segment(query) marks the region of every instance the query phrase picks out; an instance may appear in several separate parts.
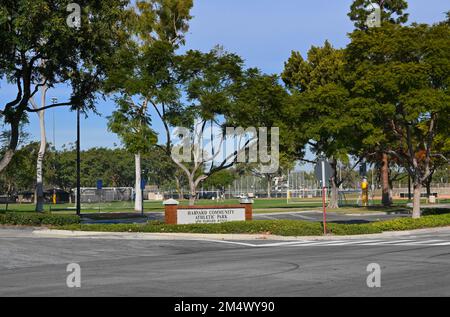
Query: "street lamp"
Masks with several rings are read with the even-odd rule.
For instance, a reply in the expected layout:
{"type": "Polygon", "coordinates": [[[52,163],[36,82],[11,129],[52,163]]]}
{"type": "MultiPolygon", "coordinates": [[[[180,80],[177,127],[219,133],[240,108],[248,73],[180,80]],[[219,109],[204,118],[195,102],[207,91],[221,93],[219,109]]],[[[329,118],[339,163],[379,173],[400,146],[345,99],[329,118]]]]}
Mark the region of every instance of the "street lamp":
{"type": "MultiPolygon", "coordinates": [[[[53,148],[54,146],[56,150],[55,132],[55,110],[54,108],[52,113],[53,119],[53,148]]],[[[58,100],[58,98],[54,97],[53,98],[52,96],[51,101],[53,105],[57,104],[58,100]]]]}

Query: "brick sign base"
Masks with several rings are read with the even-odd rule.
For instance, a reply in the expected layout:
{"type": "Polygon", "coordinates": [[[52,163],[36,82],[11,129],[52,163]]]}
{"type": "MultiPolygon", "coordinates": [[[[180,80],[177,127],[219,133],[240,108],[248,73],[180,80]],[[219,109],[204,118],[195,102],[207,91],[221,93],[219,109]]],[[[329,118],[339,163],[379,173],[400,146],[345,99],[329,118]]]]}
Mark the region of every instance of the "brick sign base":
{"type": "Polygon", "coordinates": [[[239,205],[211,206],[187,206],[169,205],[165,205],[165,224],[171,224],[206,223],[212,223],[227,222],[231,220],[224,220],[227,218],[227,214],[233,213],[243,209],[245,214],[245,219],[240,219],[238,220],[252,221],[252,204],[241,204],[239,205]],[[183,215],[179,221],[178,217],[179,211],[186,212],[186,216],[191,211],[194,213],[185,217],[183,215]],[[192,218],[191,222],[186,218],[192,218]],[[216,220],[221,217],[223,219],[216,220]]]}

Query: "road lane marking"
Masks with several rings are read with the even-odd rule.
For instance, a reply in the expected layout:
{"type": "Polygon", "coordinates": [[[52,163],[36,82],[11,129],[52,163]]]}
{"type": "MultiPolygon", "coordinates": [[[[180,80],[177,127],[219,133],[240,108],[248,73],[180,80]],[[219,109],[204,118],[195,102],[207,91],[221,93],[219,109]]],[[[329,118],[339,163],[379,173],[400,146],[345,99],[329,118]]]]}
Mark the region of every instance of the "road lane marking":
{"type": "Polygon", "coordinates": [[[384,241],[369,243],[363,243],[363,245],[367,246],[378,245],[382,245],[393,244],[402,243],[411,242],[415,240],[395,240],[393,241],[384,241]]]}
{"type": "Polygon", "coordinates": [[[450,242],[442,242],[444,243],[439,243],[431,244],[434,246],[443,246],[450,245],[450,242]]]}
{"type": "Polygon", "coordinates": [[[416,245],[428,245],[433,243],[444,242],[446,242],[443,240],[425,240],[421,241],[410,242],[400,243],[395,244],[399,246],[405,245],[403,246],[416,245]]]}
{"type": "Polygon", "coordinates": [[[252,247],[253,247],[257,246],[254,244],[239,242],[232,241],[220,240],[211,240],[203,239],[201,240],[195,240],[198,241],[204,241],[216,243],[230,244],[237,245],[252,247]]]}
{"type": "Polygon", "coordinates": [[[347,242],[332,244],[337,246],[344,245],[350,245],[363,244],[370,243],[369,245],[373,243],[377,243],[377,241],[383,241],[381,240],[364,240],[360,241],[347,241],[347,242]]]}
{"type": "Polygon", "coordinates": [[[299,214],[295,214],[293,213],[288,215],[299,218],[306,220],[316,220],[316,219],[311,217],[305,216],[299,214]]]}
{"type": "Polygon", "coordinates": [[[277,218],[265,215],[257,214],[259,215],[255,215],[255,218],[263,218],[271,220],[278,220],[277,218]]]}
{"type": "Polygon", "coordinates": [[[342,240],[339,240],[335,241],[314,241],[307,243],[299,244],[294,246],[312,246],[329,245],[334,245],[336,243],[340,243],[345,242],[342,240]]]}
{"type": "Polygon", "coordinates": [[[287,246],[299,244],[308,243],[314,242],[310,240],[306,240],[304,241],[300,241],[282,242],[278,243],[262,244],[255,244],[255,246],[260,247],[268,247],[283,246],[287,246]]]}
{"type": "Polygon", "coordinates": [[[405,240],[407,239],[389,241],[383,240],[331,240],[325,241],[319,240],[315,241],[311,240],[297,241],[293,241],[270,243],[257,243],[259,244],[222,240],[202,240],[197,241],[205,241],[214,243],[218,243],[258,248],[285,247],[303,247],[326,246],[414,246],[418,245],[429,246],[450,246],[450,241],[438,240],[405,240]]]}

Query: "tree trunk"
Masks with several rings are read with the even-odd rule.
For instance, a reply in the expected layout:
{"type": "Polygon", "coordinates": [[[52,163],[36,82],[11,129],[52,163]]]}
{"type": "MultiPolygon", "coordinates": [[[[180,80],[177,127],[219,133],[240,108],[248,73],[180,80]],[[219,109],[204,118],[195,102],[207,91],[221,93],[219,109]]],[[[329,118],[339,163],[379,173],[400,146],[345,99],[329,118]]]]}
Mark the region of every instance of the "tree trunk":
{"type": "Polygon", "coordinates": [[[330,201],[328,205],[328,208],[333,209],[339,209],[338,191],[338,187],[334,178],[333,176],[333,178],[331,181],[331,194],[330,201]]]}
{"type": "Polygon", "coordinates": [[[135,155],[135,211],[137,211],[141,212],[142,210],[142,200],[141,179],[141,156],[139,153],[135,155]]]}
{"type": "Polygon", "coordinates": [[[40,125],[40,147],[37,160],[36,171],[36,212],[44,212],[44,195],[43,172],[43,165],[44,157],[46,149],[46,142],[45,119],[45,112],[46,111],[42,110],[38,113],[40,125]]]}
{"type": "Polygon", "coordinates": [[[272,181],[272,177],[268,176],[267,177],[267,198],[270,199],[271,197],[271,191],[272,181]]]}
{"type": "Polygon", "coordinates": [[[331,181],[331,195],[330,200],[328,206],[328,208],[333,209],[337,209],[339,208],[338,195],[337,176],[337,161],[333,158],[330,163],[333,173],[333,175],[331,181]]]}
{"type": "Polygon", "coordinates": [[[184,191],[182,186],[180,186],[179,197],[180,200],[184,200],[184,191]]]}
{"type": "Polygon", "coordinates": [[[431,195],[431,180],[430,180],[426,182],[426,189],[427,197],[429,198],[431,195]]]}
{"type": "Polygon", "coordinates": [[[184,199],[183,198],[183,196],[181,187],[179,178],[175,176],[176,184],[176,188],[179,198],[178,196],[178,200],[184,199]]]}
{"type": "Polygon", "coordinates": [[[420,207],[421,203],[421,197],[422,183],[421,185],[420,181],[416,181],[414,185],[414,189],[413,206],[413,212],[412,217],[413,219],[417,219],[421,217],[421,211],[420,207]]]}
{"type": "Polygon", "coordinates": [[[389,161],[387,153],[383,153],[382,156],[381,176],[382,188],[382,203],[384,207],[390,207],[392,203],[390,187],[389,178],[389,161]]]}
{"type": "Polygon", "coordinates": [[[12,159],[15,153],[15,150],[8,149],[3,156],[0,162],[0,172],[1,172],[8,166],[12,159]]]}
{"type": "Polygon", "coordinates": [[[426,180],[425,183],[426,187],[427,197],[428,198],[432,195],[431,188],[433,177],[435,170],[433,169],[430,175],[426,180]]]}
{"type": "Polygon", "coordinates": [[[15,121],[10,123],[11,129],[11,134],[8,147],[0,161],[0,173],[8,166],[12,159],[15,153],[18,144],[19,138],[19,131],[20,121],[14,120],[15,121]]]}
{"type": "Polygon", "coordinates": [[[190,189],[189,202],[189,206],[193,206],[195,205],[196,197],[196,185],[193,179],[193,176],[189,176],[189,185],[190,189]]]}

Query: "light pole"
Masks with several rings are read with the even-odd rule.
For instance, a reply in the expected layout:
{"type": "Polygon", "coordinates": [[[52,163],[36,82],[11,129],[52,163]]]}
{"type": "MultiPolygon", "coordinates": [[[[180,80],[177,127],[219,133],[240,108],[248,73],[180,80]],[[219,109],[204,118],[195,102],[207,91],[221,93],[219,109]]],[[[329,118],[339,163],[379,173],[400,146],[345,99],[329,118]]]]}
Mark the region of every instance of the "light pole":
{"type": "MultiPolygon", "coordinates": [[[[56,150],[55,132],[55,110],[54,108],[52,113],[53,121],[53,148],[54,146],[56,150]]],[[[58,100],[58,98],[56,97],[52,97],[51,100],[53,105],[57,104],[58,100]]]]}
{"type": "Polygon", "coordinates": [[[77,106],[77,138],[76,143],[77,161],[76,165],[77,169],[77,191],[76,208],[76,212],[79,217],[81,214],[81,193],[80,178],[81,180],[80,173],[80,108],[81,107],[77,106]]]}
{"type": "MultiPolygon", "coordinates": [[[[55,110],[54,108],[52,112],[53,118],[53,147],[55,152],[54,165],[55,173],[56,171],[56,157],[57,149],[56,151],[55,133],[55,110]]],[[[56,189],[54,185],[52,198],[52,202],[55,206],[56,202],[56,189]]],[[[52,96],[51,101],[53,105],[57,104],[58,100],[58,98],[57,97],[53,97],[52,96]]]]}

